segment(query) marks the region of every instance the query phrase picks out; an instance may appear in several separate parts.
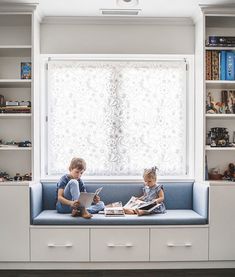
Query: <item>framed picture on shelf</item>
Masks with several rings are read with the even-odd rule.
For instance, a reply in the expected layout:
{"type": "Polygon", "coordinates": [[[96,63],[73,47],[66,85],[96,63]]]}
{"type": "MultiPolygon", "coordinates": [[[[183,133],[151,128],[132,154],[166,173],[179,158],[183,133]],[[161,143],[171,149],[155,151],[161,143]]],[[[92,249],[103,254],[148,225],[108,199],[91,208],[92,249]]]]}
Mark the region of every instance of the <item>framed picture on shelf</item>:
{"type": "Polygon", "coordinates": [[[21,62],[21,79],[31,79],[31,62],[21,62]]]}

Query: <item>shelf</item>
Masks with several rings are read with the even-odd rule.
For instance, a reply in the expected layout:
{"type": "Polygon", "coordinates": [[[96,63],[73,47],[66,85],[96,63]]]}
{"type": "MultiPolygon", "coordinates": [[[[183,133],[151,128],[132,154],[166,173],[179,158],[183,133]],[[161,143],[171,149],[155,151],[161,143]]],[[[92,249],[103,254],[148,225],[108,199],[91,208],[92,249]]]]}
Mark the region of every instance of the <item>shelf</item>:
{"type": "Polygon", "coordinates": [[[31,151],[32,149],[32,147],[26,147],[10,146],[0,146],[0,151],[31,151]]]}
{"type": "Polygon", "coordinates": [[[29,186],[29,185],[31,181],[3,181],[5,182],[0,182],[0,186],[17,185],[18,186],[29,186]]]}
{"type": "Polygon", "coordinates": [[[215,119],[235,119],[235,114],[206,114],[206,118],[215,119]]]}
{"type": "Polygon", "coordinates": [[[219,51],[223,50],[230,51],[235,51],[235,47],[226,47],[218,46],[214,47],[210,46],[206,46],[205,49],[206,50],[221,50],[219,51]]]}
{"type": "Polygon", "coordinates": [[[235,186],[235,182],[223,180],[217,180],[219,181],[213,180],[206,180],[209,182],[210,186],[221,186],[225,185],[223,186],[230,185],[235,186]]]}
{"type": "Polygon", "coordinates": [[[1,115],[0,113],[0,118],[30,118],[31,116],[31,114],[29,113],[25,113],[11,114],[2,113],[1,115]]]}
{"type": "Polygon", "coordinates": [[[222,89],[235,89],[235,80],[231,81],[221,80],[207,80],[205,81],[206,85],[207,88],[222,89]]]}
{"type": "Polygon", "coordinates": [[[235,151],[235,147],[212,147],[208,145],[205,147],[206,152],[207,151],[235,151]]]}
{"type": "Polygon", "coordinates": [[[30,79],[0,79],[0,88],[19,88],[24,87],[26,88],[31,86],[32,80],[30,79]]]}
{"type": "Polygon", "coordinates": [[[32,46],[30,45],[0,45],[0,57],[27,57],[31,56],[31,52],[32,46]]]}

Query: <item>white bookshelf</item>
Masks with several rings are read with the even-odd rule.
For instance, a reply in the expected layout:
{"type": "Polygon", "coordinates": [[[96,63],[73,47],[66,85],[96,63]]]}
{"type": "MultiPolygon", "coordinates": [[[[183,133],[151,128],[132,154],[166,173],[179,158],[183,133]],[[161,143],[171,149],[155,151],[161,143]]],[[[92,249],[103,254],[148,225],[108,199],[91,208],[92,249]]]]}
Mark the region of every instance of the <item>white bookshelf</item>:
{"type": "MultiPolygon", "coordinates": [[[[204,45],[203,49],[204,61],[204,120],[205,124],[204,133],[204,145],[205,143],[204,152],[204,157],[207,156],[207,163],[209,172],[214,168],[219,169],[222,175],[226,169],[229,163],[235,163],[235,157],[234,155],[235,147],[210,147],[210,145],[207,145],[208,141],[208,134],[211,128],[221,127],[219,128],[226,128],[229,133],[229,139],[230,143],[234,143],[235,121],[235,114],[233,113],[226,114],[220,113],[212,114],[206,113],[206,101],[208,93],[210,93],[215,103],[221,102],[221,90],[231,91],[235,91],[235,80],[206,80],[206,51],[211,51],[215,50],[220,51],[224,50],[227,51],[235,51],[235,47],[210,47],[206,46],[206,42],[209,36],[235,36],[235,13],[233,16],[233,10],[231,9],[232,12],[228,14],[226,11],[223,15],[223,11],[224,7],[222,7],[215,13],[211,11],[207,13],[207,9],[204,15],[204,45]]],[[[206,167],[205,158],[204,163],[204,168],[206,167]]]]}
{"type": "MultiPolygon", "coordinates": [[[[21,79],[21,62],[33,62],[33,13],[28,11],[24,12],[11,12],[9,9],[9,12],[0,12],[0,68],[0,95],[4,96],[5,101],[30,101],[32,104],[33,86],[33,79],[21,79]]],[[[32,134],[33,116],[31,113],[0,113],[0,140],[5,141],[3,142],[15,141],[19,142],[28,140],[32,142],[33,138],[32,134]]],[[[32,173],[32,163],[33,143],[31,147],[17,147],[8,145],[0,146],[0,171],[7,172],[13,178],[17,172],[23,175],[32,173]]]]}

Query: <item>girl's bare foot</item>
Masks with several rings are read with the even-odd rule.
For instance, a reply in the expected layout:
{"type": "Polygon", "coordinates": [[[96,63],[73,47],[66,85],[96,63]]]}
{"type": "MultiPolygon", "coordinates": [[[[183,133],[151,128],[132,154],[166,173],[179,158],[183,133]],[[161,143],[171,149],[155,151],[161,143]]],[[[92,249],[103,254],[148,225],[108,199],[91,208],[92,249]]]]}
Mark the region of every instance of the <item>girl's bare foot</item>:
{"type": "Polygon", "coordinates": [[[137,213],[135,211],[135,210],[125,208],[123,209],[125,214],[131,214],[129,215],[133,214],[132,215],[137,213]]]}
{"type": "Polygon", "coordinates": [[[135,210],[138,216],[148,215],[150,213],[148,211],[136,209],[137,210],[135,210]]]}

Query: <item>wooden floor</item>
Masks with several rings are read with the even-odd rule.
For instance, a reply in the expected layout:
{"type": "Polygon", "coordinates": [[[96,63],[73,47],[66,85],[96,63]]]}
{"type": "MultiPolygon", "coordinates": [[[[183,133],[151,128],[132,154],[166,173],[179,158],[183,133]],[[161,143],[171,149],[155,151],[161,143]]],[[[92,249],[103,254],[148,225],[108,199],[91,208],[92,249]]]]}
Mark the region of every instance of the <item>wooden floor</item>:
{"type": "Polygon", "coordinates": [[[77,270],[66,271],[62,270],[58,271],[52,270],[48,270],[44,271],[40,270],[18,270],[20,271],[12,270],[0,270],[0,277],[235,277],[235,269],[189,269],[185,270],[119,270],[112,270],[114,271],[106,270],[81,270],[83,271],[77,270]]]}

